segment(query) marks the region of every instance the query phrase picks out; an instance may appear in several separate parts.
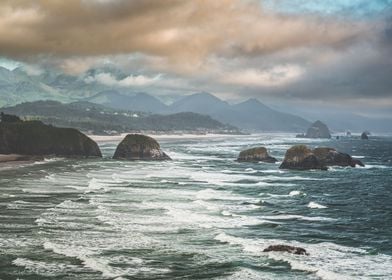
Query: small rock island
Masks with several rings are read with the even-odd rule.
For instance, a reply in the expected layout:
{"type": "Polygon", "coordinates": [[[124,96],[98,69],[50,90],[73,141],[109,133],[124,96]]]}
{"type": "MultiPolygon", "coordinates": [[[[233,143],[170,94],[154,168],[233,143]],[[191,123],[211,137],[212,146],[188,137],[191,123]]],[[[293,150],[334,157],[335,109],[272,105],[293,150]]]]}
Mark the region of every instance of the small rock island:
{"type": "Polygon", "coordinates": [[[241,151],[237,159],[238,162],[261,162],[274,163],[278,160],[275,158],[270,156],[268,153],[267,149],[264,147],[255,147],[257,148],[246,149],[248,150],[241,151]]]}
{"type": "Polygon", "coordinates": [[[283,161],[279,168],[282,169],[307,170],[314,169],[327,170],[327,166],[320,161],[316,156],[311,149],[304,145],[296,145],[287,150],[283,161]]]}
{"type": "Polygon", "coordinates": [[[159,143],[154,139],[148,136],[143,135],[139,134],[128,134],[119,144],[116,149],[113,159],[132,160],[172,160],[169,156],[161,150],[159,143]]]}
{"type": "Polygon", "coordinates": [[[102,157],[101,152],[97,144],[91,139],[76,129],[70,128],[60,128],[45,124],[40,121],[22,121],[19,117],[2,113],[0,125],[0,154],[11,154],[35,156],[49,156],[72,157],[102,157]]]}
{"type": "Polygon", "coordinates": [[[313,169],[326,170],[328,169],[328,166],[339,166],[346,167],[344,166],[356,167],[356,165],[365,166],[360,160],[354,159],[348,154],[339,152],[332,148],[324,147],[316,148],[313,150],[304,145],[296,145],[287,150],[283,161],[279,168],[282,169],[307,170],[313,169]]]}
{"type": "Polygon", "coordinates": [[[300,134],[295,137],[299,138],[321,138],[330,139],[331,137],[330,131],[327,125],[324,123],[318,120],[312,124],[308,129],[306,133],[307,134],[300,134]]]}
{"type": "Polygon", "coordinates": [[[368,134],[369,136],[369,132],[366,131],[361,134],[361,139],[364,140],[368,140],[369,139],[368,134]]]}
{"type": "Polygon", "coordinates": [[[265,252],[285,252],[294,254],[299,255],[309,255],[309,254],[304,248],[287,245],[284,245],[281,244],[277,245],[271,245],[262,251],[265,252]]]}

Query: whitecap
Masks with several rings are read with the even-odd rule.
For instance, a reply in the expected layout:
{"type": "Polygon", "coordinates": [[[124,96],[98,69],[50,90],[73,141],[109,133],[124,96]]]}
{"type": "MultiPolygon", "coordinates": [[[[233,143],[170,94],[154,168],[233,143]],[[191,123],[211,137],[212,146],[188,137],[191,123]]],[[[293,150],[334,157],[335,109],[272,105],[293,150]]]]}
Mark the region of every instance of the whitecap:
{"type": "Polygon", "coordinates": [[[297,196],[301,195],[301,191],[295,190],[293,192],[292,190],[289,194],[289,196],[297,196]]]}
{"type": "Polygon", "coordinates": [[[206,188],[208,189],[201,190],[196,193],[196,198],[199,200],[245,200],[249,198],[247,197],[241,196],[233,194],[232,192],[227,191],[215,190],[210,188],[206,188]]]}
{"type": "Polygon", "coordinates": [[[18,258],[12,261],[12,265],[23,267],[30,272],[44,276],[55,276],[63,273],[68,270],[76,271],[79,270],[78,266],[74,265],[58,263],[50,263],[41,261],[37,261],[25,258],[18,258]]]}
{"type": "Polygon", "coordinates": [[[313,244],[306,244],[293,241],[261,239],[253,239],[236,237],[222,232],[215,236],[216,240],[236,246],[241,246],[244,252],[254,255],[261,256],[265,255],[272,259],[289,263],[292,269],[313,273],[322,279],[330,280],[343,279],[367,279],[376,277],[378,279],[388,279],[392,272],[392,257],[384,254],[370,255],[363,249],[343,246],[328,242],[313,244]],[[285,244],[298,247],[305,248],[309,255],[308,256],[279,252],[263,252],[264,249],[273,244],[285,244]]]}
{"type": "Polygon", "coordinates": [[[371,165],[367,164],[363,167],[361,166],[357,166],[357,168],[366,169],[386,169],[391,168],[391,166],[381,165],[371,165]]]}
{"type": "Polygon", "coordinates": [[[320,209],[324,209],[329,207],[322,205],[315,202],[309,202],[308,206],[309,208],[320,209]]]}

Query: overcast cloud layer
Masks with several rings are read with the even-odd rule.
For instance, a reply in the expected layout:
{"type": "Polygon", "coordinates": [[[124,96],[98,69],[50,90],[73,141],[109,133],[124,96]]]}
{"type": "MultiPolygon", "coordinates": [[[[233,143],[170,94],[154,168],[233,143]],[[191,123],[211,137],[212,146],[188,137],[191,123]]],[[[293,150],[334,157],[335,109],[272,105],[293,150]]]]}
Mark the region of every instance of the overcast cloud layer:
{"type": "Polygon", "coordinates": [[[392,0],[356,1],[338,0],[334,1],[274,0],[256,1],[244,0],[196,1],[166,0],[159,1],[149,0],[138,1],[114,0],[74,0],[60,1],[2,0],[0,6],[0,54],[3,58],[3,66],[22,62],[31,75],[37,74],[43,69],[56,69],[74,75],[80,75],[89,68],[110,65],[121,69],[130,75],[120,80],[109,73],[86,77],[86,82],[99,82],[107,85],[140,90],[144,87],[158,94],[186,94],[197,91],[209,91],[223,98],[240,100],[251,97],[278,102],[302,104],[327,104],[331,106],[349,107],[353,110],[367,108],[389,112],[392,104],[392,0]]]}

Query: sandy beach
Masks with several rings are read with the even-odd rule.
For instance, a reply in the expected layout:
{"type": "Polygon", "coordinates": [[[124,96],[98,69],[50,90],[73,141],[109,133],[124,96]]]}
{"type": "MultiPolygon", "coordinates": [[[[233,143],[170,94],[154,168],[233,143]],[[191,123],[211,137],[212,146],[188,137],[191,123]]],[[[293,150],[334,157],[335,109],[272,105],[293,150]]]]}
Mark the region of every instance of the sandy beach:
{"type": "MultiPolygon", "coordinates": [[[[239,135],[229,134],[156,134],[144,133],[140,133],[160,140],[169,139],[195,139],[216,138],[224,138],[237,136],[239,135]]],[[[133,134],[131,133],[123,133],[119,135],[86,135],[89,137],[93,140],[97,142],[108,142],[121,141],[128,134],[133,134]]]]}

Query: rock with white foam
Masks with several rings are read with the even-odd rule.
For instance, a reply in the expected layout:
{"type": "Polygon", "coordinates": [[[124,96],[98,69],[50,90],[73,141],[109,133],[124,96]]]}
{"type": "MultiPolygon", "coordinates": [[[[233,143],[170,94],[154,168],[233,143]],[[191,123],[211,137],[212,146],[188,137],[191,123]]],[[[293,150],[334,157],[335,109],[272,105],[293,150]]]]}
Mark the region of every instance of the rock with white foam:
{"type": "Polygon", "coordinates": [[[271,245],[262,251],[265,252],[285,252],[294,254],[299,255],[309,255],[305,249],[304,248],[287,245],[284,245],[281,244],[277,245],[271,245]]]}
{"type": "Polygon", "coordinates": [[[268,153],[267,149],[264,147],[255,147],[257,148],[246,149],[248,150],[241,151],[237,159],[237,161],[242,162],[261,162],[274,163],[278,160],[275,158],[270,156],[268,153]]]}

